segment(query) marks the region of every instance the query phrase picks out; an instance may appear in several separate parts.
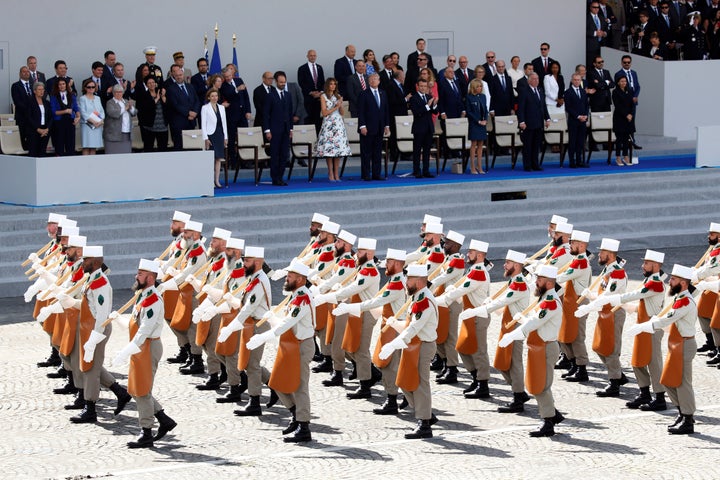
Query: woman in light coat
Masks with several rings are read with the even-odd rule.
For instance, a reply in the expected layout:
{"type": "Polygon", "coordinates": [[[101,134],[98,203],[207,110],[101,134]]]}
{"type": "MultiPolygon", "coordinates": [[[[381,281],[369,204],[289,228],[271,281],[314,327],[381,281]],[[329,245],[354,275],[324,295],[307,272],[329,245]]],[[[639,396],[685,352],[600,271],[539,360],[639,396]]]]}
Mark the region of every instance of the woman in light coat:
{"type": "Polygon", "coordinates": [[[211,88],[206,95],[207,103],[201,107],[201,127],[206,150],[213,149],[215,157],[214,172],[214,180],[216,188],[222,188],[220,181],[220,176],[221,162],[225,160],[225,152],[228,137],[226,115],[224,106],[218,103],[219,94],[217,89],[211,88]]]}

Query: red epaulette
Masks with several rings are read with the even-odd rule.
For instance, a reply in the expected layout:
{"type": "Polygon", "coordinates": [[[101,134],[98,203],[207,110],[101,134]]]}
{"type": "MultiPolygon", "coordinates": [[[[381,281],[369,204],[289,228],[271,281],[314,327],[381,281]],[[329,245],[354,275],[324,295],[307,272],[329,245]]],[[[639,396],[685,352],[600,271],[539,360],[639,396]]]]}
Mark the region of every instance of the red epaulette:
{"type": "Polygon", "coordinates": [[[690,300],[688,297],[684,297],[675,301],[672,307],[674,309],[679,309],[683,307],[687,306],[690,304],[690,300]]]}
{"type": "Polygon", "coordinates": [[[204,250],[201,244],[198,247],[190,251],[187,255],[188,258],[192,258],[197,257],[204,253],[204,250]]]}
{"type": "Polygon", "coordinates": [[[473,269],[468,273],[467,278],[471,280],[478,281],[486,281],[487,277],[484,270],[480,268],[478,269],[473,269]]]}
{"type": "Polygon", "coordinates": [[[255,279],[250,282],[247,286],[244,291],[246,293],[251,291],[259,282],[259,278],[257,276],[255,279]]]}
{"type": "Polygon", "coordinates": [[[84,274],[84,273],[82,268],[78,268],[73,274],[71,278],[71,282],[76,283],[81,280],[84,274]]]}
{"type": "Polygon", "coordinates": [[[539,305],[541,309],[550,310],[555,310],[557,307],[557,301],[555,300],[550,301],[544,300],[539,305]]]}
{"type": "Polygon", "coordinates": [[[660,281],[655,280],[653,279],[649,279],[643,286],[644,288],[655,292],[660,293],[664,291],[664,284],[660,281]]]}
{"type": "Polygon", "coordinates": [[[523,281],[517,281],[513,279],[509,286],[509,289],[515,291],[526,291],[527,289],[527,284],[523,281]]]}
{"type": "Polygon", "coordinates": [[[465,260],[461,257],[456,257],[451,260],[448,265],[449,268],[462,269],[466,268],[465,267],[465,260]]]}
{"type": "Polygon", "coordinates": [[[334,258],[334,254],[332,250],[330,251],[325,251],[320,254],[318,258],[319,263],[320,262],[329,262],[333,260],[334,258]]]}
{"type": "Polygon", "coordinates": [[[350,257],[351,258],[344,258],[339,261],[338,264],[339,267],[355,268],[356,264],[354,259],[350,257]]]}
{"type": "Polygon", "coordinates": [[[429,255],[428,260],[428,262],[432,263],[439,264],[443,263],[445,260],[445,256],[442,252],[435,250],[429,255]]]}
{"type": "Polygon", "coordinates": [[[401,281],[392,281],[387,284],[386,290],[403,290],[404,287],[401,281]]]}
{"type": "Polygon", "coordinates": [[[244,267],[241,268],[233,269],[230,274],[230,277],[234,279],[241,278],[245,276],[245,271],[244,267]]]}
{"type": "Polygon", "coordinates": [[[298,306],[307,305],[305,304],[310,304],[310,298],[308,294],[303,292],[304,293],[302,293],[298,295],[292,300],[291,305],[298,306]]]}
{"type": "Polygon", "coordinates": [[[710,257],[714,257],[720,255],[720,247],[715,247],[717,248],[713,248],[709,254],[710,257]]]}
{"type": "Polygon", "coordinates": [[[159,300],[158,294],[154,293],[153,294],[149,296],[145,299],[142,302],[140,307],[145,308],[153,304],[159,300]]]}
{"type": "Polygon", "coordinates": [[[225,257],[223,256],[222,256],[214,263],[213,264],[211,268],[213,272],[217,272],[219,270],[223,267],[225,261],[225,257]]]}
{"type": "Polygon", "coordinates": [[[615,279],[617,280],[626,278],[626,273],[624,269],[616,269],[618,270],[613,270],[610,275],[610,278],[615,279]]]}
{"type": "Polygon", "coordinates": [[[588,261],[586,258],[580,259],[575,258],[571,263],[569,268],[574,269],[584,269],[588,268],[588,261]]]}
{"type": "Polygon", "coordinates": [[[107,279],[103,276],[101,275],[100,277],[90,283],[89,288],[91,290],[95,290],[104,286],[108,284],[107,279]]]}
{"type": "Polygon", "coordinates": [[[378,276],[378,272],[376,268],[373,266],[368,266],[370,267],[366,267],[362,268],[359,272],[359,275],[373,277],[378,276]]]}
{"type": "Polygon", "coordinates": [[[411,313],[415,314],[423,311],[430,307],[429,299],[426,297],[421,300],[414,303],[411,309],[411,313]]]}
{"type": "Polygon", "coordinates": [[[553,259],[561,257],[561,256],[566,254],[566,251],[564,247],[556,249],[551,258],[553,259]]]}

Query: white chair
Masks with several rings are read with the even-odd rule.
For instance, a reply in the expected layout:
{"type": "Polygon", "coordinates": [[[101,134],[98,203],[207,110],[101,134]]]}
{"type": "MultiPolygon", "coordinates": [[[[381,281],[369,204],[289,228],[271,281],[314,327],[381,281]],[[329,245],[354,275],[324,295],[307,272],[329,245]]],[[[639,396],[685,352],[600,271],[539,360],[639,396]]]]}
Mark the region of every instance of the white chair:
{"type": "Polygon", "coordinates": [[[547,145],[556,146],[560,147],[560,167],[563,166],[564,157],[567,149],[569,133],[568,132],[567,117],[565,113],[550,114],[550,125],[544,130],[544,136],[543,147],[540,160],[540,165],[542,165],[546,151],[547,145]]]}
{"type": "MultiPolygon", "coordinates": [[[[413,136],[412,131],[413,117],[411,114],[406,116],[395,116],[398,150],[401,154],[413,154],[413,136]]],[[[431,149],[431,155],[435,154],[436,164],[436,170],[439,175],[440,170],[439,157],[439,136],[435,135],[434,138],[434,148],[431,149]]],[[[393,164],[392,174],[394,174],[397,166],[397,158],[393,164]]]]}
{"type": "MultiPolygon", "coordinates": [[[[462,171],[464,172],[467,167],[470,145],[471,143],[468,137],[468,119],[465,117],[461,118],[445,119],[445,125],[446,129],[445,133],[449,151],[462,151],[462,171]]],[[[442,171],[444,171],[447,163],[447,151],[443,163],[442,171]]],[[[488,165],[488,153],[485,149],[486,165],[486,170],[488,165]]]]}
{"type": "Polygon", "coordinates": [[[313,150],[317,142],[317,137],[315,125],[310,124],[308,125],[295,125],[293,128],[293,135],[291,139],[291,151],[292,155],[291,162],[288,174],[288,180],[290,179],[295,161],[306,160],[308,163],[308,181],[311,182],[313,178],[317,164],[317,158],[313,158],[313,150]]]}
{"type": "Polygon", "coordinates": [[[498,148],[510,148],[511,154],[511,168],[514,169],[517,159],[517,152],[523,145],[518,128],[518,119],[514,114],[507,116],[494,116],[492,121],[495,140],[495,145],[493,149],[493,155],[492,166],[494,169],[498,148]]]}
{"type": "Polygon", "coordinates": [[[344,100],[343,103],[343,117],[346,118],[351,118],[351,113],[349,107],[349,102],[348,100],[344,100]]]}
{"type": "MultiPolygon", "coordinates": [[[[616,139],[613,131],[612,118],[612,111],[606,112],[591,112],[590,117],[590,127],[588,133],[596,144],[605,144],[608,152],[607,164],[611,163],[612,150],[616,139]]],[[[588,153],[588,165],[592,154],[592,148],[588,153]]]]}
{"type": "Polygon", "coordinates": [[[0,129],[0,151],[6,155],[24,155],[28,154],[28,151],[23,149],[18,126],[2,126],[0,129]]]}
{"type": "Polygon", "coordinates": [[[182,130],[183,150],[205,150],[205,145],[204,141],[202,137],[202,129],[194,129],[192,130],[182,130]]]}
{"type": "Polygon", "coordinates": [[[0,114],[0,126],[4,127],[9,126],[15,126],[17,125],[16,120],[14,114],[0,114]]]}
{"type": "MultiPolygon", "coordinates": [[[[266,153],[264,141],[264,136],[261,127],[250,127],[246,128],[237,128],[238,136],[238,156],[241,161],[250,161],[254,163],[255,177],[255,185],[259,184],[263,169],[265,165],[269,166],[270,156],[266,153]]],[[[238,181],[237,180],[239,168],[235,174],[234,182],[238,181]]]]}

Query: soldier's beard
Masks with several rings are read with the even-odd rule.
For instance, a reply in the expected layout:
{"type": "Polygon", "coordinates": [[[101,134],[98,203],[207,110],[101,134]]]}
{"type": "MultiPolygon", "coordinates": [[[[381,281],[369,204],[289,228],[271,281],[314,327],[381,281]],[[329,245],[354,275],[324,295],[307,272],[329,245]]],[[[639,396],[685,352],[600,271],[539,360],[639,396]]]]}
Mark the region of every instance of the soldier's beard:
{"type": "Polygon", "coordinates": [[[558,247],[562,245],[563,241],[562,237],[559,237],[553,240],[553,245],[556,247],[558,247]]]}
{"type": "Polygon", "coordinates": [[[363,254],[363,255],[358,257],[358,262],[359,264],[363,264],[367,262],[368,261],[368,257],[367,254],[363,254]]]}
{"type": "Polygon", "coordinates": [[[708,239],[708,243],[713,246],[717,244],[720,239],[720,238],[716,237],[713,239],[708,239]]]}
{"type": "Polygon", "coordinates": [[[547,291],[547,287],[544,287],[536,286],[535,292],[535,296],[540,297],[544,295],[547,291]]]}
{"type": "Polygon", "coordinates": [[[245,268],[245,273],[246,277],[248,277],[252,275],[255,271],[255,265],[253,264],[251,265],[243,267],[245,268]]]}
{"type": "Polygon", "coordinates": [[[682,286],[678,284],[679,285],[674,286],[670,288],[669,293],[672,295],[676,295],[682,292],[682,286]]]}
{"type": "Polygon", "coordinates": [[[343,245],[342,247],[336,248],[336,258],[338,258],[344,254],[345,252],[345,248],[343,245]]]}
{"type": "Polygon", "coordinates": [[[417,287],[412,286],[407,286],[406,288],[408,295],[412,296],[413,295],[418,291],[417,287]]]}

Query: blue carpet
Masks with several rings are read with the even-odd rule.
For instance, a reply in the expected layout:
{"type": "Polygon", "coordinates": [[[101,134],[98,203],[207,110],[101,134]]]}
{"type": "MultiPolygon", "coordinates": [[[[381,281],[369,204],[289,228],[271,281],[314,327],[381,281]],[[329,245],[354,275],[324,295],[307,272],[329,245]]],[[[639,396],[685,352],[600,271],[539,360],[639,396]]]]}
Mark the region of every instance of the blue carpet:
{"type": "MultiPolygon", "coordinates": [[[[617,174],[658,171],[695,169],[695,154],[653,156],[641,157],[639,164],[626,167],[620,167],[614,164],[614,154],[611,165],[607,165],[607,153],[602,151],[593,155],[590,168],[568,169],[566,159],[564,168],[560,168],[558,159],[546,159],[543,165],[544,170],[539,172],[525,172],[522,168],[522,163],[519,158],[515,169],[511,169],[509,157],[498,158],[496,165],[486,175],[456,174],[449,173],[450,167],[449,161],[445,172],[432,179],[416,179],[411,175],[401,176],[412,172],[412,165],[410,161],[400,161],[395,174],[384,181],[363,181],[357,172],[348,173],[349,169],[343,177],[341,182],[330,182],[325,175],[325,171],[318,169],[312,183],[307,182],[307,169],[295,166],[293,176],[286,187],[272,186],[268,176],[269,172],[265,170],[260,184],[256,186],[251,179],[238,179],[237,183],[232,183],[232,172],[229,187],[215,190],[215,197],[276,194],[374,188],[400,187],[505,180],[509,180],[617,174]]],[[[435,174],[435,167],[431,161],[431,173],[435,174]]],[[[393,168],[390,163],[389,172],[393,168]]]]}

